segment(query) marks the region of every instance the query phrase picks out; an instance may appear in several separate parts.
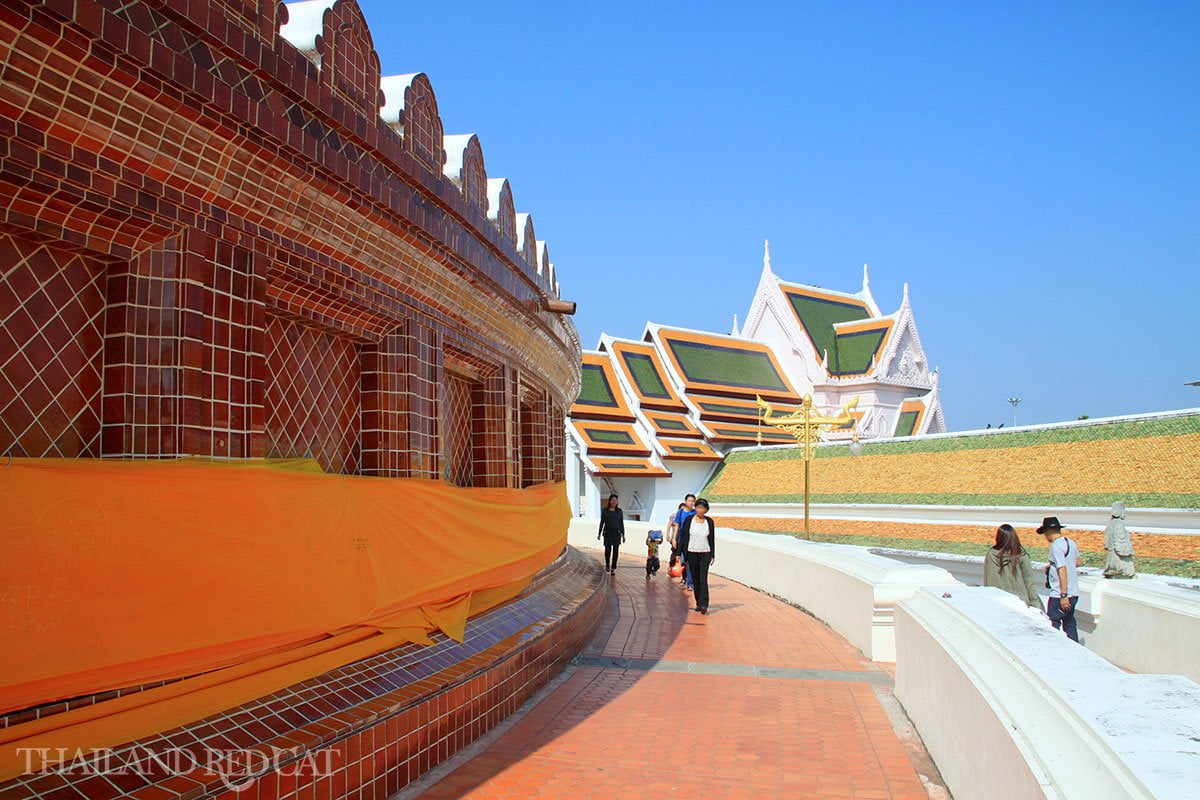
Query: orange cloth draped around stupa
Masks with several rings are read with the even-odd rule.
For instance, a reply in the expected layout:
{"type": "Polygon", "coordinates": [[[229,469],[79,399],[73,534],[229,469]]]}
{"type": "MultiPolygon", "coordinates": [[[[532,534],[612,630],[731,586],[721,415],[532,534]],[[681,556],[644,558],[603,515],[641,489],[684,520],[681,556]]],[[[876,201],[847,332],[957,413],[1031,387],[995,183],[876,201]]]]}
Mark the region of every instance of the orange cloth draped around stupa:
{"type": "Polygon", "coordinates": [[[436,629],[461,640],[467,617],[517,595],[564,548],[570,512],[562,483],[523,489],[457,488],[441,482],[323,474],[312,462],[113,461],[16,459],[0,472],[0,514],[6,556],[0,564],[4,621],[0,628],[0,714],[65,698],[178,678],[184,680],[0,729],[0,780],[20,773],[20,747],[108,748],[195,720],[407,642],[427,643],[436,629]]]}

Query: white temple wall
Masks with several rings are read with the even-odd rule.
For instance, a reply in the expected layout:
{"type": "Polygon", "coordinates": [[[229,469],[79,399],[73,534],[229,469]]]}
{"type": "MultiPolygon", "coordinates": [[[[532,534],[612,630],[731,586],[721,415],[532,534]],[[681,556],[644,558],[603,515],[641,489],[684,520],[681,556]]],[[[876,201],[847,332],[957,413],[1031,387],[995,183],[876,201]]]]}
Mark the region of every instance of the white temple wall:
{"type": "Polygon", "coordinates": [[[580,517],[598,518],[601,507],[601,500],[600,496],[603,491],[607,497],[606,487],[602,485],[602,480],[588,473],[578,453],[573,451],[568,447],[566,478],[568,497],[573,516],[580,517]]]}
{"type": "MultiPolygon", "coordinates": [[[[609,493],[608,485],[619,495],[618,504],[624,510],[626,520],[640,519],[642,522],[647,520],[654,507],[656,494],[658,490],[657,483],[659,479],[654,479],[639,477],[626,477],[612,476],[601,488],[598,508],[605,507],[609,493]]],[[[599,481],[604,482],[602,477],[599,481]]]]}
{"type": "Polygon", "coordinates": [[[715,462],[699,462],[671,460],[665,463],[673,473],[672,477],[656,479],[657,500],[651,513],[651,521],[658,527],[665,526],[668,518],[675,513],[679,504],[689,492],[698,496],[715,466],[715,462]]]}
{"type": "Polygon", "coordinates": [[[577,452],[572,448],[569,435],[567,439],[565,473],[566,491],[573,516],[582,516],[581,499],[581,470],[582,462],[577,452]]]}

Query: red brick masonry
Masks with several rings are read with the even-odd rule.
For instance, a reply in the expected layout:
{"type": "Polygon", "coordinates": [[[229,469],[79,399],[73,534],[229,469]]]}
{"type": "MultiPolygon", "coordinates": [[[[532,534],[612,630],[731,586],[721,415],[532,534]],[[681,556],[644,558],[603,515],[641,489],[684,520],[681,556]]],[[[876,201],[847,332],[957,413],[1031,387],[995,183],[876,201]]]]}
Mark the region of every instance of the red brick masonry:
{"type": "Polygon", "coordinates": [[[539,264],[529,222],[518,239],[509,186],[489,218],[482,150],[473,138],[458,176],[446,176],[436,100],[424,75],[410,82],[398,121],[382,120],[379,63],[365,22],[354,0],[340,0],[327,10],[315,53],[302,53],[277,33],[288,11],[274,0],[47,0],[13,0],[0,7],[0,451],[28,456],[315,456],[327,470],[388,476],[443,477],[477,485],[525,485],[563,476],[561,437],[562,414],[578,388],[579,343],[571,322],[543,309],[556,293],[548,259],[539,264]],[[471,447],[447,448],[454,431],[468,431],[471,447]],[[465,402],[444,403],[448,383],[461,387],[465,402]]]}

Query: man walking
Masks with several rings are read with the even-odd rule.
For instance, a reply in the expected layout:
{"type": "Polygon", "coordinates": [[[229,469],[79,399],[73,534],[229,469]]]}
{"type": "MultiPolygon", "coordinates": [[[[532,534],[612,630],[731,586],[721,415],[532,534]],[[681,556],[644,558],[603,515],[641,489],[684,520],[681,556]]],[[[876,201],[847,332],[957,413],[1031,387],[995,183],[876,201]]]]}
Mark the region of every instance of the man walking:
{"type": "Polygon", "coordinates": [[[1037,532],[1045,536],[1049,544],[1049,563],[1047,567],[1047,584],[1051,591],[1047,603],[1047,614],[1055,629],[1062,629],[1070,640],[1078,642],[1075,614],[1079,594],[1077,569],[1078,561],[1078,546],[1070,539],[1062,535],[1063,527],[1057,517],[1046,517],[1037,532]]]}
{"type": "Polygon", "coordinates": [[[683,508],[678,509],[672,521],[672,528],[674,545],[673,550],[678,556],[680,562],[684,564],[684,575],[680,585],[685,585],[688,590],[694,589],[692,576],[686,565],[687,554],[681,551],[678,544],[679,534],[685,521],[695,514],[696,495],[690,493],[685,496],[683,508]]]}

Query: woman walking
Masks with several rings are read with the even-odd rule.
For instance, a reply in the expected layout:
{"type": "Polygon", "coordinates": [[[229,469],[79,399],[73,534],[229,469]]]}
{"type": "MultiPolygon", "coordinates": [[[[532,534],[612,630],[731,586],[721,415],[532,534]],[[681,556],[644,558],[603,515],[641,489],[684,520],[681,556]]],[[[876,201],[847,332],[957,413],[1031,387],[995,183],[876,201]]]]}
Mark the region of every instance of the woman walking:
{"type": "Polygon", "coordinates": [[[605,569],[608,574],[615,574],[620,546],[625,540],[623,512],[618,506],[618,495],[610,494],[606,508],[602,510],[597,539],[603,538],[605,554],[605,569]]]}
{"type": "Polygon", "coordinates": [[[989,549],[985,557],[984,585],[998,587],[1020,598],[1029,606],[1041,609],[1041,605],[1028,552],[1024,549],[1014,528],[1006,523],[997,527],[995,545],[989,549]]]}
{"type": "Polygon", "coordinates": [[[680,551],[685,554],[688,567],[688,573],[692,580],[696,609],[702,614],[707,614],[709,603],[708,573],[710,565],[715,561],[715,523],[707,514],[710,506],[706,499],[700,498],[695,501],[695,513],[683,521],[678,538],[680,551]]]}

